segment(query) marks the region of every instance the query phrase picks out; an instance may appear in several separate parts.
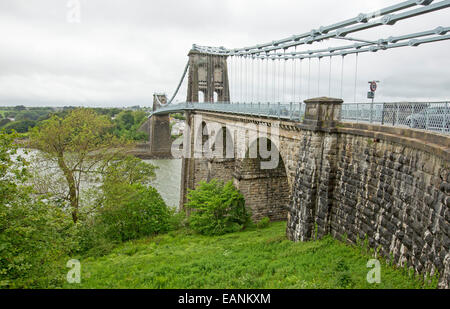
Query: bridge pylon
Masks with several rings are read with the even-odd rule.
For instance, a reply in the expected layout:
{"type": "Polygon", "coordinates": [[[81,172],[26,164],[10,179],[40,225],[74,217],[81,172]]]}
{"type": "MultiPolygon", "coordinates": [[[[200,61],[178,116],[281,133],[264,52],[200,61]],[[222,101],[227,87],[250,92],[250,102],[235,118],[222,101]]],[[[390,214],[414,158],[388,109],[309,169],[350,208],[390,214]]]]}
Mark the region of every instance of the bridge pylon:
{"type": "MultiPolygon", "coordinates": [[[[171,151],[172,142],[171,138],[170,121],[169,114],[161,115],[153,115],[148,121],[146,127],[146,131],[148,132],[150,140],[149,147],[149,156],[157,158],[172,158],[171,151]]],[[[164,94],[154,94],[153,107],[153,111],[155,111],[168,102],[167,96],[164,94]]]]}
{"type": "Polygon", "coordinates": [[[189,57],[189,74],[188,81],[187,102],[200,102],[200,93],[203,93],[204,102],[230,102],[230,93],[227,60],[227,56],[206,54],[200,52],[195,50],[191,50],[188,55],[189,57]]]}

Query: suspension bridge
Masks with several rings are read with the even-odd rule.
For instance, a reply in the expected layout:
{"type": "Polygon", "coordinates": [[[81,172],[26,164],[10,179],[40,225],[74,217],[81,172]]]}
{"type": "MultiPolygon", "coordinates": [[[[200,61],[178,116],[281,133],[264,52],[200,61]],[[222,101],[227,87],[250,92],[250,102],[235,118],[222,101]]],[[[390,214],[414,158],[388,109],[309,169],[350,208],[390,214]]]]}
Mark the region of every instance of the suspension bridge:
{"type": "Polygon", "coordinates": [[[173,95],[162,103],[159,95],[155,96],[157,105],[152,114],[161,114],[191,110],[201,110],[285,119],[300,121],[304,117],[305,107],[303,100],[322,96],[343,98],[344,87],[352,84],[354,98],[353,102],[345,102],[342,109],[342,120],[356,122],[365,122],[430,130],[446,134],[450,133],[450,102],[372,103],[357,103],[357,91],[359,55],[365,53],[385,53],[398,48],[413,48],[450,39],[450,28],[445,25],[437,25],[424,31],[380,38],[375,40],[363,37],[368,30],[380,27],[394,28],[403,21],[434,12],[449,13],[450,1],[411,0],[367,13],[362,13],[353,18],[317,28],[304,33],[266,43],[240,48],[232,49],[194,45],[189,54],[189,60],[173,95]],[[174,102],[181,88],[187,88],[187,98],[185,102],[174,102]],[[344,81],[344,70],[348,67],[354,70],[354,80],[344,81]],[[313,48],[317,43],[331,45],[326,48],[313,48]],[[347,44],[335,45],[334,41],[347,41],[347,44]],[[331,72],[337,68],[340,67],[340,72],[331,72]],[[313,75],[312,66],[316,71],[313,75]]]}
{"type": "MultiPolygon", "coordinates": [[[[435,12],[448,13],[450,1],[414,0],[404,2],[333,24],[279,40],[247,47],[231,49],[194,45],[179,83],[173,96],[169,98],[163,94],[155,94],[153,110],[146,128],[150,136],[149,153],[155,156],[171,156],[179,145],[182,160],[181,210],[187,201],[187,193],[201,182],[216,179],[226,182],[231,181],[242,193],[255,221],[268,216],[271,220],[287,220],[287,237],[294,241],[306,241],[327,235],[356,244],[360,239],[367,239],[369,246],[401,267],[408,267],[421,274],[441,273],[440,288],[450,288],[449,217],[450,195],[450,102],[356,103],[359,55],[365,53],[386,53],[395,48],[411,49],[450,39],[450,27],[441,25],[419,32],[371,40],[361,34],[378,27],[394,27],[404,20],[435,12]],[[180,144],[171,142],[169,113],[185,112],[187,130],[180,144]],[[344,81],[344,68],[350,65],[354,70],[354,79],[350,81],[354,88],[354,103],[342,102],[343,92],[349,83],[344,81]],[[175,100],[183,84],[187,84],[186,100],[180,103],[175,100]],[[314,48],[318,43],[350,41],[325,48],[314,48]],[[336,63],[340,69],[338,81],[332,71],[336,63]],[[311,73],[313,62],[318,70],[314,80],[311,73]],[[270,149],[268,157],[260,153],[265,146],[270,149]],[[338,90],[330,85],[339,83],[338,90]],[[264,165],[273,162],[270,169],[264,165]]],[[[371,82],[372,92],[377,87],[371,82]]]]}

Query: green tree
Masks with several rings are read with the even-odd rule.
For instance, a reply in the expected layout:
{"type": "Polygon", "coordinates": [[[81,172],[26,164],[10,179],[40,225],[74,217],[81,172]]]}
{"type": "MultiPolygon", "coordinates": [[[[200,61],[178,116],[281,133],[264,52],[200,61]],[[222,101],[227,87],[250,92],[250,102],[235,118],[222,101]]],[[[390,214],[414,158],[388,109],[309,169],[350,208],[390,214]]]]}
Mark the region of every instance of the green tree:
{"type": "Polygon", "coordinates": [[[70,217],[65,214],[61,208],[36,196],[31,187],[25,185],[28,176],[27,171],[27,162],[18,154],[17,149],[13,142],[17,136],[13,134],[6,134],[0,131],[0,287],[15,288],[48,288],[56,285],[63,279],[57,262],[69,251],[70,243],[66,237],[72,228],[70,217]]]}
{"type": "Polygon", "coordinates": [[[0,122],[0,128],[4,127],[6,125],[11,122],[11,120],[6,118],[5,119],[1,119],[0,122]]]}
{"type": "Polygon", "coordinates": [[[30,120],[21,120],[23,121],[18,121],[10,122],[3,127],[8,133],[12,133],[14,131],[20,133],[25,133],[29,132],[29,130],[35,127],[37,123],[36,121],[30,120]]]}
{"type": "Polygon", "coordinates": [[[118,122],[120,127],[126,129],[126,130],[130,130],[135,123],[134,121],[135,121],[133,114],[131,111],[122,111],[117,117],[118,122]]]}
{"type": "Polygon", "coordinates": [[[71,111],[65,119],[55,116],[43,122],[32,131],[30,137],[30,142],[32,146],[40,150],[45,154],[47,159],[55,161],[57,165],[64,175],[68,191],[67,198],[71,208],[73,221],[76,223],[79,218],[79,213],[81,184],[85,176],[91,176],[97,174],[101,174],[111,161],[115,160],[119,155],[125,153],[126,149],[129,144],[111,134],[112,123],[108,117],[99,115],[90,109],[79,108],[71,111]]]}
{"type": "Polygon", "coordinates": [[[250,223],[250,215],[245,206],[245,201],[243,195],[234,187],[232,182],[225,184],[216,180],[209,182],[201,182],[195,190],[190,190],[188,194],[188,201],[185,206],[190,211],[189,224],[192,229],[197,232],[204,235],[220,235],[241,230],[250,223]]]}
{"type": "Polygon", "coordinates": [[[171,217],[172,213],[156,189],[137,183],[133,184],[121,183],[109,183],[103,187],[104,193],[104,197],[96,219],[97,225],[103,232],[106,237],[111,240],[121,242],[149,236],[160,233],[166,232],[170,229],[171,217]]]}
{"type": "Polygon", "coordinates": [[[20,106],[16,106],[15,105],[14,110],[19,111],[27,110],[26,109],[26,107],[22,105],[18,105],[20,106]]]}
{"type": "Polygon", "coordinates": [[[140,184],[147,185],[156,177],[155,169],[158,169],[154,165],[147,163],[137,158],[130,156],[123,159],[112,162],[107,168],[105,172],[104,183],[104,188],[107,188],[115,184],[128,184],[130,185],[138,183],[140,184]]]}

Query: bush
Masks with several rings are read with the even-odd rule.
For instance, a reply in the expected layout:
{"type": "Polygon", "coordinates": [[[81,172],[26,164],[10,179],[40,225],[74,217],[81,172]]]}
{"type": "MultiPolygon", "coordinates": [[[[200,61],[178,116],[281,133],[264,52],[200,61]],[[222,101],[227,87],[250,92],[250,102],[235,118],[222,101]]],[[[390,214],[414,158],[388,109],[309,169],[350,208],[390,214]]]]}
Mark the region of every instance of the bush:
{"type": "Polygon", "coordinates": [[[6,125],[11,122],[11,120],[7,118],[3,118],[5,119],[1,119],[0,122],[0,128],[6,125]]]}
{"type": "Polygon", "coordinates": [[[69,248],[73,245],[69,237],[73,227],[72,220],[60,207],[37,197],[29,186],[24,185],[28,175],[26,169],[27,163],[17,155],[17,146],[13,145],[13,140],[18,136],[14,135],[8,135],[0,131],[0,287],[13,288],[49,288],[57,286],[63,279],[61,268],[65,264],[60,262],[69,252],[69,248]]]}
{"type": "Polygon", "coordinates": [[[270,223],[270,218],[266,217],[265,217],[261,219],[256,225],[258,229],[263,229],[268,227],[270,223]]]}
{"type": "Polygon", "coordinates": [[[120,183],[107,194],[97,217],[98,228],[102,229],[106,237],[111,240],[121,242],[137,239],[169,231],[170,227],[171,213],[164,201],[156,189],[139,184],[126,184],[120,183]]]}
{"type": "Polygon", "coordinates": [[[28,120],[24,120],[20,121],[17,121],[11,122],[5,125],[4,128],[8,133],[12,133],[10,132],[15,131],[19,133],[27,133],[30,129],[35,127],[37,123],[36,121],[28,120]]]}
{"type": "Polygon", "coordinates": [[[1,226],[0,231],[0,287],[17,288],[49,288],[58,286],[64,279],[64,262],[60,262],[69,254],[72,243],[70,236],[73,225],[71,218],[58,207],[39,201],[24,200],[20,201],[16,200],[8,205],[0,205],[1,226]]]}
{"type": "Polygon", "coordinates": [[[192,211],[189,220],[189,225],[194,231],[204,235],[221,235],[241,230],[247,226],[250,222],[250,215],[245,206],[245,201],[243,195],[234,187],[232,182],[225,183],[214,180],[208,183],[202,182],[196,190],[190,190],[188,194],[188,202],[185,207],[192,211]]]}

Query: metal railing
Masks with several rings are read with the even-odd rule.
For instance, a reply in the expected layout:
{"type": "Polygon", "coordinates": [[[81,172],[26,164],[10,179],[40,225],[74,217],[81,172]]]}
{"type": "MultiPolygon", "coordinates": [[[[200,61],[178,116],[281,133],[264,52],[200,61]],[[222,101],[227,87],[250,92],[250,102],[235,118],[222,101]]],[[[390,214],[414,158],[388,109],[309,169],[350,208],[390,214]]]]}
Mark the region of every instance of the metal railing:
{"type": "MultiPolygon", "coordinates": [[[[416,129],[421,129],[446,134],[450,134],[450,102],[401,102],[397,103],[343,103],[341,121],[352,122],[370,123],[383,125],[416,129]]],[[[263,117],[301,122],[304,118],[306,105],[300,102],[292,103],[228,103],[224,102],[210,103],[197,103],[183,102],[185,103],[173,104],[158,109],[154,114],[159,114],[181,112],[188,110],[195,110],[263,117]]]]}
{"type": "Polygon", "coordinates": [[[342,110],[342,120],[353,122],[366,122],[390,126],[427,130],[446,134],[450,134],[450,102],[400,102],[396,103],[364,103],[344,104],[342,110]]]}
{"type": "Polygon", "coordinates": [[[189,110],[193,110],[217,112],[235,114],[256,116],[295,121],[302,121],[305,113],[305,103],[260,103],[262,102],[254,103],[226,103],[222,102],[212,103],[192,103],[186,102],[184,103],[174,104],[158,109],[154,114],[189,110]]]}

